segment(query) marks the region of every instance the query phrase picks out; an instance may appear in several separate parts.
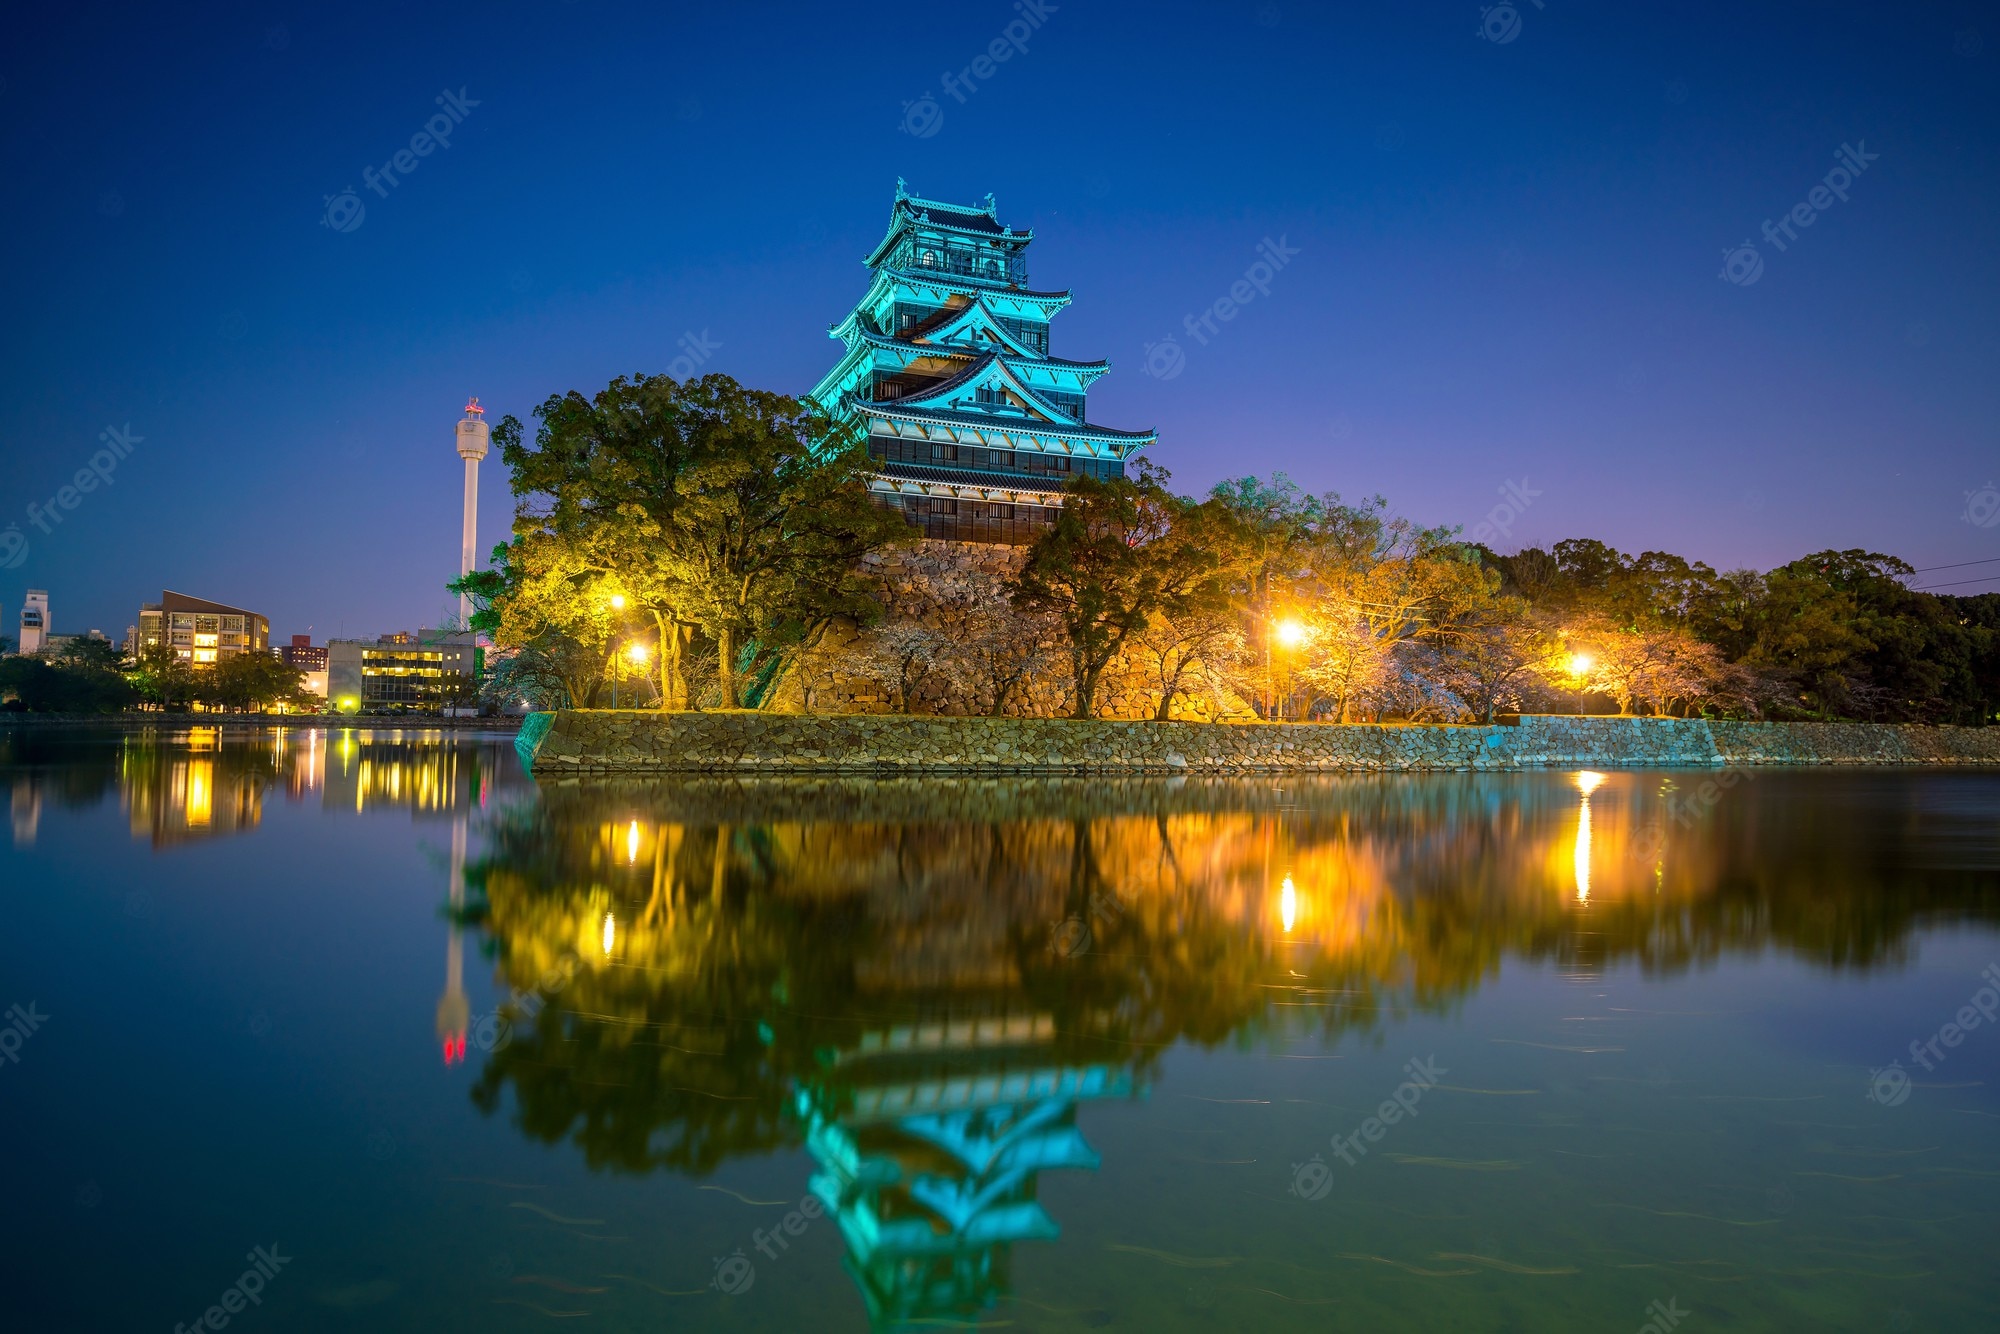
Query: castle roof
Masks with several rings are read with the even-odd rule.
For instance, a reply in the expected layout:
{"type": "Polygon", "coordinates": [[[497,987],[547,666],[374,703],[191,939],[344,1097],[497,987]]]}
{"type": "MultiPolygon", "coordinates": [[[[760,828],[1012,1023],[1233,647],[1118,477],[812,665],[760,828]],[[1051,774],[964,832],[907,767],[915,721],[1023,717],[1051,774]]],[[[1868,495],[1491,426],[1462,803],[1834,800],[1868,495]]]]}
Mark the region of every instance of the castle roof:
{"type": "Polygon", "coordinates": [[[989,350],[959,373],[918,394],[891,400],[854,399],[854,407],[873,416],[1002,431],[1015,429],[1120,444],[1157,439],[1154,431],[1124,431],[1088,424],[1050,403],[1018,374],[1017,360],[989,350]],[[1018,400],[1026,420],[1014,415],[959,407],[967,390],[1001,385],[1018,400]]]}
{"type": "Polygon", "coordinates": [[[955,231],[990,240],[998,240],[1024,247],[1033,238],[1032,230],[1011,230],[998,221],[993,196],[989,193],[978,206],[971,206],[923,198],[909,192],[906,183],[899,177],[889,226],[883,239],[864,262],[870,267],[877,266],[900,237],[920,226],[955,231]]]}

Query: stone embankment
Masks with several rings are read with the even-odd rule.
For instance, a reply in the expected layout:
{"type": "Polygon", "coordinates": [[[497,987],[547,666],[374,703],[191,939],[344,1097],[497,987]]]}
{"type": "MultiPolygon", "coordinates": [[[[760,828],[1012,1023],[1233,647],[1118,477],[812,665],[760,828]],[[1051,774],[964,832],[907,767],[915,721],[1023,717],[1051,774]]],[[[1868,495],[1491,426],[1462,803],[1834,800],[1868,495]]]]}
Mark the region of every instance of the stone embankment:
{"type": "Polygon", "coordinates": [[[1558,767],[1716,767],[1740,764],[2000,765],[2000,730],[1904,725],[1756,723],[1613,717],[1525,717],[1514,725],[1468,726],[1257,724],[728,712],[684,713],[591,710],[529,715],[516,744],[537,774],[605,772],[783,773],[987,773],[1228,774],[1232,773],[1488,771],[1558,767]]]}

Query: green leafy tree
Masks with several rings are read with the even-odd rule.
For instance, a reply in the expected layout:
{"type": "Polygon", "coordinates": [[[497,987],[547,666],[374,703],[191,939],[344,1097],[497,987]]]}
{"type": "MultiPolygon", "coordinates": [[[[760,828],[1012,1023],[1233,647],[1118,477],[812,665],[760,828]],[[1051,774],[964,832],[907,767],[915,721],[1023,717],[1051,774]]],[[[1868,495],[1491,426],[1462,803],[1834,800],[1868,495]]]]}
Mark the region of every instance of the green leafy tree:
{"type": "Polygon", "coordinates": [[[312,697],[303,689],[303,673],[272,654],[246,651],[225,656],[211,667],[196,670],[199,691],[208,702],[225,709],[263,711],[275,705],[300,705],[312,697]]]}
{"type": "Polygon", "coordinates": [[[1228,587],[1223,564],[1232,517],[1219,501],[1198,505],[1166,490],[1166,471],[1141,461],[1130,476],[1111,479],[1080,477],[1070,482],[1054,523],[1029,548],[1026,564],[1009,589],[1013,602],[1022,612],[1050,614],[1062,625],[1070,662],[1075,718],[1095,717],[1102,675],[1111,661],[1158,617],[1183,618],[1227,604],[1228,587]]]}
{"type": "Polygon", "coordinates": [[[552,397],[534,411],[539,425],[531,443],[511,416],[495,428],[518,501],[516,531],[521,539],[559,542],[560,560],[518,554],[524,566],[564,565],[573,590],[588,595],[615,589],[655,624],[662,699],[673,705],[689,699],[681,666],[698,637],[712,645],[717,694],[724,707],[740,707],[748,693],[767,700],[777,679],[836,617],[867,623],[877,613],[857,561],[910,532],[901,517],[872,503],[864,485],[866,450],[855,437],[833,430],[810,402],[750,389],[719,373],[682,383],[663,376],[620,378],[592,399],[576,393],[552,397]]]}

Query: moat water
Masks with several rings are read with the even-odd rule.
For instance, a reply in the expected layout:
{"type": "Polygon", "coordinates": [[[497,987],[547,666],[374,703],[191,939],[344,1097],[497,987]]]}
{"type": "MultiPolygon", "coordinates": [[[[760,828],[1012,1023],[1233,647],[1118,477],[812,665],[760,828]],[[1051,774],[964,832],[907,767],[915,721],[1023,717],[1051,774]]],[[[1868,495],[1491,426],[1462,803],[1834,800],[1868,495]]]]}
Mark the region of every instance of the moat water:
{"type": "Polygon", "coordinates": [[[8,1331],[377,1331],[1026,1329],[1031,1330],[1967,1330],[1992,1328],[1999,1297],[2000,965],[2000,773],[1764,770],[1700,800],[1701,775],[1660,771],[1269,780],[533,781],[504,736],[343,729],[0,732],[0,790],[11,793],[12,841],[0,845],[0,1090],[8,1331]]]}

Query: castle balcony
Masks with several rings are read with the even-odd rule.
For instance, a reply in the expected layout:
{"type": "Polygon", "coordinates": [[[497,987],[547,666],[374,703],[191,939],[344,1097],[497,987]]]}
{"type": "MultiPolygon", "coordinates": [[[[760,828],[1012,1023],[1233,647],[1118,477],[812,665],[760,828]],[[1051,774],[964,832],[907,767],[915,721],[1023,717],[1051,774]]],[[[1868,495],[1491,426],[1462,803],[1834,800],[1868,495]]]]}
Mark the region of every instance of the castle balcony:
{"type": "Polygon", "coordinates": [[[1022,286],[1027,285],[1028,273],[1024,255],[999,253],[991,250],[954,246],[912,239],[903,243],[891,251],[884,261],[888,267],[919,271],[929,270],[956,277],[1022,286]]]}

